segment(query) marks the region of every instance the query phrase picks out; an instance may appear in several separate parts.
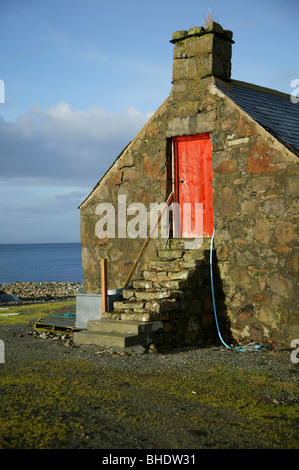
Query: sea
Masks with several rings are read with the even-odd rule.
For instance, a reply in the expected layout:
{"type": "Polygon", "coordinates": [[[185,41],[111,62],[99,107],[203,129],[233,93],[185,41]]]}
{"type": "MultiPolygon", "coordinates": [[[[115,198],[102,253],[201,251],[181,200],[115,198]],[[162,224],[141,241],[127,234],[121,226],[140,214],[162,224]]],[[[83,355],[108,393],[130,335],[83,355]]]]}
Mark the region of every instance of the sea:
{"type": "Polygon", "coordinates": [[[58,281],[63,282],[83,282],[83,276],[81,256],[81,243],[41,243],[39,244],[0,244],[0,284],[19,282],[54,282],[58,281]]]}

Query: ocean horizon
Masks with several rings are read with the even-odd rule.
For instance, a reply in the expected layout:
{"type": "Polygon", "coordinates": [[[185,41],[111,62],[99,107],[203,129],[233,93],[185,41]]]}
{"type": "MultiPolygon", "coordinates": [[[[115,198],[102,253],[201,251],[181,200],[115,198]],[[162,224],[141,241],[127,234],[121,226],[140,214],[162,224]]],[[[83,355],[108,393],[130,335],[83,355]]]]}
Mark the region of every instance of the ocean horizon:
{"type": "Polygon", "coordinates": [[[18,282],[83,282],[83,276],[81,254],[81,243],[25,243],[23,244],[0,244],[0,284],[18,282]]]}

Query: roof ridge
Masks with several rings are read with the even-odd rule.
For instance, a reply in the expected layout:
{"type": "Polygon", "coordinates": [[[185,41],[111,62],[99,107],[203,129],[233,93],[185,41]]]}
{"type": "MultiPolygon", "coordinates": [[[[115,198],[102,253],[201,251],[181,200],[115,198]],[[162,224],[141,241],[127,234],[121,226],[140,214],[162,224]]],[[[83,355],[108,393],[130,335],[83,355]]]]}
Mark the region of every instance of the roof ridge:
{"type": "Polygon", "coordinates": [[[232,79],[230,83],[232,85],[238,86],[249,89],[255,91],[257,91],[272,95],[277,96],[288,99],[290,99],[291,94],[289,94],[273,89],[257,85],[242,81],[232,79]]]}

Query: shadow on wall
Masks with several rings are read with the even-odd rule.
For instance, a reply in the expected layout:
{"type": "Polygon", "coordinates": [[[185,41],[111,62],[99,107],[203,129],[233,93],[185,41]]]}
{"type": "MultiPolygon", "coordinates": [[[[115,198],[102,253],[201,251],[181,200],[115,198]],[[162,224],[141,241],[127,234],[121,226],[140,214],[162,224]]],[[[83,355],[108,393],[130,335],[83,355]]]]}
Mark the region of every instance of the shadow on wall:
{"type": "MultiPolygon", "coordinates": [[[[230,323],[226,306],[222,280],[221,280],[216,251],[213,249],[212,256],[213,285],[215,304],[215,309],[214,311],[213,296],[211,281],[210,250],[204,250],[203,259],[198,260],[194,274],[195,283],[198,287],[198,291],[194,293],[199,305],[201,314],[201,323],[199,333],[206,344],[222,345],[218,332],[215,316],[215,310],[218,324],[221,336],[224,341],[230,345],[233,341],[230,328],[230,323]]],[[[195,302],[191,297],[187,303],[187,308],[192,315],[192,306],[195,302]]],[[[202,342],[199,337],[200,343],[202,342]]]]}
{"type": "Polygon", "coordinates": [[[213,305],[213,299],[211,282],[213,282],[215,305],[216,306],[212,305],[213,309],[213,318],[217,337],[216,338],[216,344],[223,345],[222,341],[219,337],[219,333],[220,334],[224,342],[230,346],[235,342],[231,333],[231,323],[228,314],[227,306],[225,300],[225,294],[223,288],[223,283],[221,279],[220,272],[216,250],[213,250],[212,255],[212,269],[213,273],[211,281],[210,256],[210,251],[204,254],[209,257],[209,273],[210,285],[209,294],[213,305]],[[218,332],[216,324],[216,319],[217,319],[219,331],[218,332]]]}
{"type": "MultiPolygon", "coordinates": [[[[195,250],[185,251],[184,260],[190,260],[191,267],[188,270],[188,274],[183,283],[181,288],[177,293],[175,309],[168,321],[163,321],[164,326],[163,330],[163,343],[172,347],[192,347],[196,346],[200,347],[217,346],[223,345],[219,336],[216,323],[213,302],[210,271],[210,250],[207,249],[203,250],[195,250]]],[[[225,296],[218,266],[218,262],[215,251],[213,249],[213,284],[218,324],[222,339],[230,345],[233,340],[230,331],[230,323],[225,302],[225,296]]]]}

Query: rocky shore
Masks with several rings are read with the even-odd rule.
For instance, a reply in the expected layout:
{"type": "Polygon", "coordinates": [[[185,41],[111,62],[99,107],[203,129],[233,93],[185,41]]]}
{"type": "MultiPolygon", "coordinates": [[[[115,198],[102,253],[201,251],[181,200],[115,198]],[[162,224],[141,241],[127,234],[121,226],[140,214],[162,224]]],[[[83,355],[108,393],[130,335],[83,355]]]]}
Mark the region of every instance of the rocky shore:
{"type": "Polygon", "coordinates": [[[82,284],[70,282],[61,282],[21,282],[7,283],[0,285],[0,303],[24,303],[57,301],[73,299],[75,300],[75,295],[82,290],[82,284]]]}

